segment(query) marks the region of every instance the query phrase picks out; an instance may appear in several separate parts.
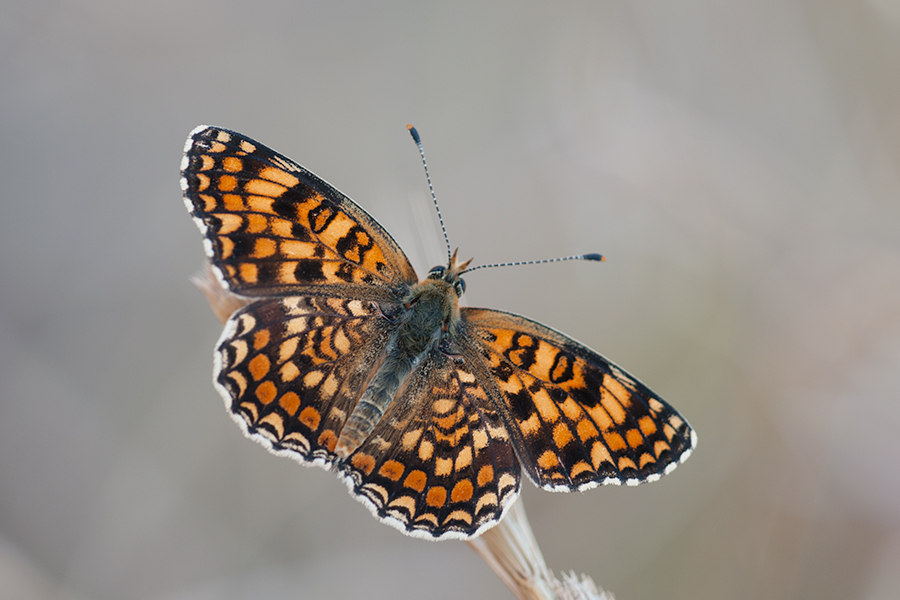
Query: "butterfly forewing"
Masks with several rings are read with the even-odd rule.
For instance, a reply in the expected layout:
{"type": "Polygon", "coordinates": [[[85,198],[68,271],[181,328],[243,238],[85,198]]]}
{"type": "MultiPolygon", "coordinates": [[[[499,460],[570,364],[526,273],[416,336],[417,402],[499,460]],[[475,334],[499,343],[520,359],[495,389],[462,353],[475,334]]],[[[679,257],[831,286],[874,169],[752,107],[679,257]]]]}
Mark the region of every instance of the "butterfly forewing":
{"type": "Polygon", "coordinates": [[[463,308],[461,314],[471,341],[482,355],[491,374],[491,389],[496,391],[513,433],[521,445],[520,459],[529,475],[541,487],[552,490],[578,490],[605,484],[636,484],[657,479],[688,457],[695,443],[695,435],[686,420],[673,408],[637,380],[603,357],[565,335],[521,316],[488,309],[463,308]]]}
{"type": "Polygon", "coordinates": [[[469,538],[498,522],[519,492],[520,470],[510,438],[501,415],[471,370],[462,359],[453,360],[439,352],[431,355],[415,374],[367,441],[344,463],[353,493],[361,497],[378,517],[408,534],[429,539],[469,538]]]}
{"type": "Polygon", "coordinates": [[[392,299],[417,280],[414,270],[396,242],[373,218],[336,189],[292,161],[259,143],[233,131],[211,127],[199,127],[188,137],[182,168],[182,185],[189,210],[206,236],[205,248],[221,281],[233,292],[250,296],[268,296],[280,294],[321,293],[355,298],[392,299]]]}

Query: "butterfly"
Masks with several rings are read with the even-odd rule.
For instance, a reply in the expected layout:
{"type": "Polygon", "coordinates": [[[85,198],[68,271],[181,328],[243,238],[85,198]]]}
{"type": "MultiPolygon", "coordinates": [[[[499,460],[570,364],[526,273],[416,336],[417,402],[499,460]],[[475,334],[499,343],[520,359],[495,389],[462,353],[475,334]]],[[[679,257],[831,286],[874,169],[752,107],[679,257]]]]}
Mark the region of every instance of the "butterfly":
{"type": "Polygon", "coordinates": [[[461,275],[472,261],[459,262],[456,252],[420,280],[403,251],[387,231],[356,203],[303,167],[254,140],[230,130],[205,126],[193,129],[186,142],[181,168],[184,203],[203,235],[203,245],[219,284],[248,302],[228,318],[214,353],[214,382],[232,417],[247,436],[277,454],[337,472],[354,496],[379,519],[408,535],[432,540],[473,538],[498,523],[519,494],[522,470],[539,487],[554,491],[576,491],[607,484],[633,485],[658,479],[688,458],[697,441],[693,429],[675,409],[631,375],[573,338],[524,317],[496,310],[458,306],[466,287],[461,275]]]}

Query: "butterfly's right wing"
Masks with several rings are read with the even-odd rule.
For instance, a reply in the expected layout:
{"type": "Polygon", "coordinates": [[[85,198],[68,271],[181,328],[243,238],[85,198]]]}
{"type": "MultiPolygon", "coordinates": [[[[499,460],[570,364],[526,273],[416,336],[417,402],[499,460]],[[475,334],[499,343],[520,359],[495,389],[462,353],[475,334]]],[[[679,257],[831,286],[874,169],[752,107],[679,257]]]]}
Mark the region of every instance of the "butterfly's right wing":
{"type": "Polygon", "coordinates": [[[221,283],[235,294],[257,297],[280,295],[318,294],[381,301],[393,301],[418,279],[408,259],[389,233],[359,206],[323,180],[279,153],[236,132],[214,127],[200,126],[191,133],[185,145],[181,181],[187,208],[205,237],[204,248],[221,283]]]}

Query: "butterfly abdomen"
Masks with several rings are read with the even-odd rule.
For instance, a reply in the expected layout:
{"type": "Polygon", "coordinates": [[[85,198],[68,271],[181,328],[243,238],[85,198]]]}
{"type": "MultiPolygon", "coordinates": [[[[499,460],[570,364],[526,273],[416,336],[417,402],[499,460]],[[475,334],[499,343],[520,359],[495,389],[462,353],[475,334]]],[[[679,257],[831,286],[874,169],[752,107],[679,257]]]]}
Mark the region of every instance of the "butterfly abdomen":
{"type": "Polygon", "coordinates": [[[364,390],[341,432],[335,451],[340,457],[345,458],[351,454],[366,440],[396,397],[404,382],[410,374],[429,352],[433,351],[439,344],[445,325],[456,307],[457,298],[447,286],[428,281],[416,286],[411,290],[409,299],[404,303],[405,309],[397,318],[396,328],[387,347],[385,358],[364,390]]]}

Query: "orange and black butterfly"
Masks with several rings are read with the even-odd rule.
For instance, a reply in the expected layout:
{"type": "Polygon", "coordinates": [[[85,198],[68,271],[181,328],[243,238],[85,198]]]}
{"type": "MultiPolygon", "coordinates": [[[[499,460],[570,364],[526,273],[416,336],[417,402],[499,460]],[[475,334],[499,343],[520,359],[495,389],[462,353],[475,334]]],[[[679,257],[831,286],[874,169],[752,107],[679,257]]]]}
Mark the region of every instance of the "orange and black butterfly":
{"type": "Polygon", "coordinates": [[[646,386],[600,355],[562,333],[521,316],[494,310],[458,306],[466,285],[461,277],[470,261],[458,262],[454,251],[447,265],[435,267],[421,281],[396,241],[367,212],[326,182],[284,156],[236,132],[202,125],[193,131],[186,142],[181,181],[187,208],[204,236],[204,247],[221,286],[250,302],[229,317],[215,351],[214,382],[233,418],[247,435],[278,454],[335,471],[377,518],[412,536],[428,539],[470,538],[497,524],[518,495],[522,469],[537,486],[552,491],[582,490],[605,484],[635,484],[656,480],[687,459],[697,439],[686,420],[646,386]]]}

